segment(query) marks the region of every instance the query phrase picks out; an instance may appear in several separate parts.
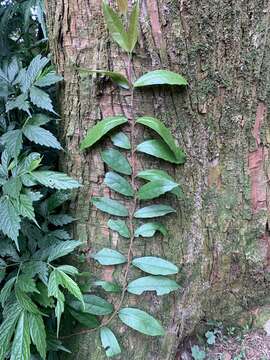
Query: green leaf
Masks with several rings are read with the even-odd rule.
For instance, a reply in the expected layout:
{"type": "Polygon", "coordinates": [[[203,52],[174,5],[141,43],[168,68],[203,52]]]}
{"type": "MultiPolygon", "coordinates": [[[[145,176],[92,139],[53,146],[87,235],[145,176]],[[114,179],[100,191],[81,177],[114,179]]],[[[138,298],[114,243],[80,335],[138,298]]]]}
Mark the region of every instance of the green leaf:
{"type": "Polygon", "coordinates": [[[125,89],[129,89],[129,83],[126,77],[120,73],[119,72],[102,70],[93,70],[85,68],[79,67],[80,68],[75,68],[79,70],[80,74],[95,74],[95,73],[103,75],[108,77],[114,82],[121,87],[125,89]]]}
{"type": "Polygon", "coordinates": [[[21,290],[20,289],[17,285],[15,288],[15,292],[16,298],[21,307],[26,311],[35,314],[41,314],[37,306],[26,293],[21,290]]]}
{"type": "Polygon", "coordinates": [[[181,160],[177,159],[173,153],[170,149],[163,141],[154,139],[155,140],[149,140],[145,141],[137,146],[137,151],[145,153],[172,163],[179,164],[183,164],[185,161],[185,157],[184,153],[183,156],[181,160]]]}
{"type": "Polygon", "coordinates": [[[100,316],[107,315],[111,314],[113,311],[113,305],[108,302],[100,297],[93,295],[84,295],[84,297],[85,309],[83,309],[81,302],[76,301],[72,301],[68,304],[77,311],[81,311],[82,312],[100,316]]]}
{"type": "Polygon", "coordinates": [[[119,312],[119,317],[123,323],[132,328],[144,334],[152,336],[164,336],[165,332],[163,328],[159,322],[155,318],[143,311],[135,308],[122,308],[119,312]]]}
{"type": "Polygon", "coordinates": [[[122,264],[126,262],[127,261],[125,257],[122,254],[115,250],[108,248],[103,248],[103,249],[99,251],[99,252],[92,256],[92,258],[96,260],[102,265],[113,265],[122,264]]]}
{"type": "Polygon", "coordinates": [[[114,220],[110,219],[108,222],[108,227],[112,230],[117,232],[122,236],[126,238],[130,238],[130,233],[128,228],[125,222],[126,221],[120,220],[114,220]]]}
{"type": "Polygon", "coordinates": [[[90,314],[85,312],[77,311],[73,309],[70,307],[68,307],[68,310],[73,317],[81,324],[91,329],[96,328],[100,325],[100,323],[95,315],[90,314]]]}
{"type": "Polygon", "coordinates": [[[34,85],[40,87],[46,87],[54,84],[58,82],[63,80],[63,77],[57,74],[56,73],[55,71],[51,71],[43,75],[42,75],[35,81],[34,85]]]}
{"type": "Polygon", "coordinates": [[[130,44],[129,44],[127,32],[125,30],[121,20],[115,11],[104,1],[103,2],[103,12],[106,23],[110,34],[115,42],[124,50],[128,52],[130,52],[130,44]]]}
{"type": "MultiPolygon", "coordinates": [[[[137,175],[137,177],[150,181],[159,180],[163,180],[165,179],[175,182],[173,178],[166,172],[162,170],[156,169],[145,169],[147,170],[140,171],[137,175]]],[[[178,198],[182,193],[180,187],[176,187],[178,188],[175,188],[170,192],[174,193],[178,198]]]]}
{"type": "Polygon", "coordinates": [[[128,151],[131,147],[131,145],[128,136],[122,132],[120,132],[113,134],[111,137],[111,139],[114,145],[120,148],[127,149],[128,151]]]}
{"type": "Polygon", "coordinates": [[[178,187],[178,184],[169,180],[164,179],[162,180],[157,180],[151,181],[141,187],[140,188],[138,192],[138,198],[141,200],[148,200],[156,198],[163,194],[172,190],[177,187],[178,187]]]}
{"type": "Polygon", "coordinates": [[[40,108],[47,110],[56,114],[53,108],[52,101],[49,95],[45,92],[37,87],[33,86],[31,86],[30,91],[30,99],[33,104],[40,108]]]}
{"type": "Polygon", "coordinates": [[[128,215],[128,210],[122,204],[115,200],[109,199],[111,198],[101,197],[93,197],[92,199],[92,203],[100,210],[109,214],[123,217],[127,217],[128,215]]]}
{"type": "Polygon", "coordinates": [[[74,240],[68,240],[66,241],[59,243],[61,244],[54,245],[49,248],[48,254],[49,254],[48,258],[48,262],[51,262],[61,257],[65,256],[73,251],[74,251],[74,249],[80,245],[81,245],[81,242],[74,240]]]}
{"type": "Polygon", "coordinates": [[[27,312],[23,311],[20,315],[16,329],[14,338],[12,344],[11,355],[10,360],[30,360],[30,342],[31,344],[30,336],[30,332],[28,319],[27,312]]]}
{"type": "Polygon", "coordinates": [[[21,80],[21,89],[23,93],[26,93],[29,89],[38,75],[45,66],[50,61],[49,58],[43,57],[39,54],[33,59],[28,67],[24,77],[21,80]]]}
{"type": "Polygon", "coordinates": [[[6,354],[9,348],[10,341],[12,337],[19,317],[20,317],[22,310],[19,305],[16,303],[12,305],[11,306],[11,307],[8,315],[1,324],[0,329],[0,359],[3,360],[6,358],[6,354]]]}
{"type": "Polygon", "coordinates": [[[35,216],[34,210],[33,203],[31,199],[28,195],[22,194],[21,194],[17,200],[17,208],[20,215],[27,218],[31,220],[37,225],[38,225],[36,221],[35,216]]]}
{"type": "Polygon", "coordinates": [[[105,176],[105,177],[104,181],[107,186],[113,190],[123,195],[131,197],[134,195],[134,192],[129,182],[124,178],[118,174],[114,172],[107,172],[105,176]]]}
{"type": "MultiPolygon", "coordinates": [[[[15,283],[16,279],[16,277],[12,277],[12,278],[8,280],[2,288],[0,294],[0,300],[3,308],[10,295],[15,283]]],[[[1,356],[0,358],[1,360],[1,356]]]]}
{"type": "Polygon", "coordinates": [[[140,8],[139,5],[139,0],[137,0],[137,1],[133,7],[130,18],[128,31],[127,33],[129,45],[129,51],[132,52],[137,42],[138,37],[139,17],[140,8]]]}
{"type": "Polygon", "coordinates": [[[22,131],[20,130],[11,130],[13,131],[9,131],[2,136],[1,139],[3,143],[5,146],[5,148],[9,155],[16,158],[19,154],[22,148],[22,131]]]}
{"type": "Polygon", "coordinates": [[[163,216],[170,213],[175,212],[176,212],[173,208],[167,205],[151,205],[143,208],[139,209],[134,213],[134,217],[137,218],[151,218],[156,217],[163,216]]]}
{"type": "Polygon", "coordinates": [[[55,270],[59,273],[59,277],[60,285],[65,288],[76,298],[83,303],[84,303],[82,294],[80,289],[76,282],[69,276],[58,268],[58,269],[55,270]]]}
{"type": "Polygon", "coordinates": [[[79,273],[77,268],[73,266],[69,265],[62,265],[55,268],[58,270],[60,270],[66,273],[67,274],[74,275],[78,275],[79,273]]]}
{"type": "Polygon", "coordinates": [[[194,360],[202,360],[206,359],[206,354],[203,350],[202,351],[198,345],[194,345],[194,347],[193,345],[191,349],[192,351],[192,356],[194,360]]]}
{"type": "Polygon", "coordinates": [[[2,197],[1,199],[0,197],[0,229],[2,232],[13,240],[14,240],[18,248],[17,239],[19,234],[20,224],[20,218],[14,206],[10,200],[6,197],[2,197]]]}
{"type": "Polygon", "coordinates": [[[52,215],[48,217],[49,222],[54,225],[57,226],[61,226],[69,224],[75,221],[76,219],[69,215],[65,214],[55,214],[57,215],[52,215]]]}
{"type": "Polygon", "coordinates": [[[118,126],[127,122],[128,120],[124,116],[120,115],[116,116],[108,117],[100,121],[94,126],[88,130],[87,134],[83,141],[81,142],[80,147],[81,150],[91,147],[93,145],[111,130],[118,126]]]}
{"type": "Polygon", "coordinates": [[[147,257],[144,257],[136,258],[132,260],[132,264],[143,271],[149,273],[153,275],[170,275],[178,273],[179,270],[177,266],[170,262],[161,258],[157,257],[145,256],[147,257]]]}
{"type": "Polygon", "coordinates": [[[162,276],[147,276],[135,280],[129,283],[127,290],[131,293],[136,295],[140,295],[145,291],[156,291],[156,292],[158,296],[162,295],[167,294],[180,288],[180,287],[175,281],[162,276]]]}
{"type": "Polygon", "coordinates": [[[43,170],[45,171],[35,171],[31,173],[32,178],[38,182],[39,183],[47,187],[61,190],[62,189],[70,189],[77,188],[81,186],[79,182],[63,173],[54,171],[47,171],[43,170]]]}
{"type": "Polygon", "coordinates": [[[127,175],[131,175],[132,171],[131,167],[128,161],[125,157],[120,151],[111,148],[104,151],[102,151],[101,155],[102,159],[109,167],[118,172],[127,175]]]}
{"type": "Polygon", "coordinates": [[[135,87],[140,87],[158,85],[187,85],[187,81],[179,74],[166,70],[154,70],[156,71],[152,71],[145,74],[135,81],[134,86],[135,87]]]}
{"type": "Polygon", "coordinates": [[[100,335],[102,346],[105,349],[107,358],[108,357],[112,357],[120,354],[121,353],[121,349],[117,340],[115,336],[112,331],[108,328],[106,327],[102,327],[100,330],[100,335]]]}
{"type": "Polygon", "coordinates": [[[153,237],[157,230],[158,231],[164,236],[168,236],[168,232],[164,225],[163,225],[159,223],[147,223],[138,227],[135,232],[135,237],[140,237],[138,236],[147,237],[153,237]]]}
{"type": "Polygon", "coordinates": [[[17,198],[19,195],[21,191],[22,187],[22,183],[20,177],[16,176],[11,178],[5,182],[2,188],[4,194],[7,195],[8,195],[13,198],[17,198]]]}
{"type": "Polygon", "coordinates": [[[49,131],[38,126],[32,125],[25,125],[22,130],[27,139],[34,142],[34,143],[57,149],[62,149],[61,145],[53,134],[49,131]]]}
{"type": "Polygon", "coordinates": [[[29,321],[30,335],[33,343],[36,347],[40,355],[43,359],[46,359],[46,350],[47,346],[46,339],[46,333],[44,323],[42,317],[42,316],[29,313],[28,316],[29,321]]]}
{"type": "Polygon", "coordinates": [[[29,293],[37,292],[38,294],[38,291],[36,287],[35,280],[29,276],[25,274],[21,275],[19,275],[16,281],[16,289],[18,289],[22,291],[23,292],[31,292],[29,293]]]}
{"type": "Polygon", "coordinates": [[[92,284],[96,286],[101,286],[106,292],[117,293],[121,292],[121,288],[118,284],[102,280],[101,280],[93,282],[95,283],[92,284]]]}
{"type": "Polygon", "coordinates": [[[26,112],[30,116],[31,114],[29,110],[30,106],[28,100],[27,102],[27,97],[25,94],[21,94],[15,98],[7,101],[6,104],[6,112],[8,112],[12,110],[17,108],[26,112]]]}
{"type": "Polygon", "coordinates": [[[183,151],[177,146],[176,147],[175,141],[168,128],[159,120],[155,118],[151,117],[141,117],[136,120],[136,123],[138,123],[146,126],[157,132],[168,146],[173,153],[175,157],[180,163],[184,161],[185,159],[185,155],[183,151]]]}

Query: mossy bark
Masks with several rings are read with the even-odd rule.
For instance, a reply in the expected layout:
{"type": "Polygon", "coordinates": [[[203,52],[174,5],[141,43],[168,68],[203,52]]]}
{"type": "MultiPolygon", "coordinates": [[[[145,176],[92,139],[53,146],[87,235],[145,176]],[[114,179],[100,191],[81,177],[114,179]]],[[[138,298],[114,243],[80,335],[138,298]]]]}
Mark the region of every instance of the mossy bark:
{"type": "MultiPolygon", "coordinates": [[[[269,215],[269,152],[270,134],[267,110],[269,102],[270,74],[269,2],[265,0],[141,0],[140,39],[134,55],[133,72],[136,77],[149,70],[164,68],[181,73],[188,79],[189,85],[186,90],[159,88],[138,92],[135,98],[136,115],[153,115],[165,122],[187,154],[187,164],[176,168],[147,159],[147,164],[165,168],[182,184],[184,196],[180,201],[166,199],[178,209],[177,215],[168,217],[167,222],[171,234],[170,239],[158,239],[136,242],[135,254],[153,254],[166,257],[182,268],[177,280],[183,285],[181,291],[159,298],[154,296],[132,297],[126,301],[155,315],[165,326],[168,334],[163,338],[153,339],[130,331],[116,320],[112,325],[122,344],[123,352],[120,359],[174,359],[181,340],[205,319],[215,319],[233,322],[237,314],[256,304],[262,304],[269,301],[270,237],[268,221],[269,215]]],[[[105,116],[129,111],[129,97],[103,78],[80,78],[73,64],[94,69],[107,69],[125,72],[127,58],[108,36],[102,15],[100,0],[49,0],[47,6],[50,44],[55,63],[65,78],[59,96],[62,120],[62,131],[67,150],[63,157],[63,169],[84,183],[71,204],[72,211],[78,220],[73,233],[85,243],[87,255],[105,246],[111,246],[123,252],[127,251],[127,242],[108,231],[106,224],[107,217],[96,211],[90,204],[91,196],[109,194],[103,183],[104,166],[100,158],[100,146],[88,152],[79,152],[79,144],[88,129],[105,116]]],[[[69,344],[73,352],[69,359],[104,359],[104,353],[100,346],[98,335],[86,334],[70,338],[69,344]]],[[[106,279],[122,279],[121,271],[110,268],[105,271],[97,267],[89,260],[86,265],[92,273],[106,279]]],[[[137,135],[138,142],[145,134],[139,131],[137,135]]],[[[145,157],[140,157],[140,164],[144,165],[145,157]]]]}

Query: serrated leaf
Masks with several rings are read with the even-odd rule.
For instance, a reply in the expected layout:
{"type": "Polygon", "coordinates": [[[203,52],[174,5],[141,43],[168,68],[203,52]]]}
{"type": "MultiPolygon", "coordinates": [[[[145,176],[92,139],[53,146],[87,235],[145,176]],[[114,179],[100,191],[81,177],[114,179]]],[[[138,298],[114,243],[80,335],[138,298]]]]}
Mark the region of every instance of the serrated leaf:
{"type": "Polygon", "coordinates": [[[20,218],[14,206],[10,200],[6,197],[2,197],[1,199],[0,197],[0,229],[2,232],[13,240],[14,240],[18,248],[17,239],[19,234],[20,224],[20,218]]]}
{"type": "Polygon", "coordinates": [[[72,301],[68,304],[77,311],[81,311],[82,312],[100,316],[107,315],[111,314],[113,311],[113,305],[109,303],[109,302],[102,298],[94,295],[84,295],[83,298],[84,298],[85,308],[83,309],[81,302],[77,301],[72,301]]]}
{"type": "Polygon", "coordinates": [[[47,171],[43,170],[45,171],[35,171],[31,173],[32,178],[39,183],[47,187],[57,189],[59,190],[64,189],[70,189],[77,188],[81,186],[79,182],[76,180],[63,173],[54,171],[47,171]]]}
{"type": "Polygon", "coordinates": [[[100,335],[102,346],[105,349],[107,358],[108,357],[112,357],[120,354],[121,353],[121,349],[117,340],[115,336],[112,331],[108,328],[106,327],[102,327],[100,330],[100,335]]]}
{"type": "Polygon", "coordinates": [[[95,283],[92,284],[96,286],[101,286],[103,290],[107,291],[105,292],[117,293],[121,292],[121,288],[118,284],[102,280],[101,280],[93,282],[95,283]]]}
{"type": "MultiPolygon", "coordinates": [[[[12,277],[12,278],[8,280],[2,288],[0,294],[0,301],[3,308],[10,295],[15,283],[16,279],[16,277],[12,277]]],[[[0,358],[1,360],[1,356],[0,358]]]]}
{"type": "Polygon", "coordinates": [[[109,214],[123,217],[127,217],[128,216],[128,212],[127,208],[122,205],[122,204],[115,200],[109,199],[111,198],[101,197],[93,197],[92,199],[92,203],[100,210],[109,214]]]}
{"type": "Polygon", "coordinates": [[[168,146],[161,140],[153,139],[151,140],[147,140],[137,146],[137,151],[145,153],[172,163],[179,164],[180,164],[184,163],[186,158],[184,154],[183,153],[183,157],[179,160],[175,156],[168,146]]]}
{"type": "Polygon", "coordinates": [[[21,88],[22,92],[26,93],[36,78],[37,76],[50,60],[46,57],[42,57],[42,55],[38,54],[31,62],[26,71],[21,79],[21,88]]]}
{"type": "Polygon", "coordinates": [[[29,313],[28,316],[29,321],[30,335],[33,343],[36,347],[40,355],[43,359],[46,359],[46,350],[47,346],[46,339],[46,333],[44,323],[42,318],[40,315],[36,315],[29,313]]]}
{"type": "Polygon", "coordinates": [[[16,328],[15,335],[12,344],[11,355],[10,360],[30,360],[30,342],[31,344],[30,336],[30,332],[28,319],[27,312],[23,311],[20,315],[16,328]]]}
{"type": "Polygon", "coordinates": [[[98,141],[106,134],[111,130],[116,127],[127,122],[129,120],[123,116],[120,115],[116,116],[108,117],[100,121],[94,126],[88,130],[87,134],[83,141],[81,142],[80,147],[81,150],[88,148],[95,144],[98,141]]]}
{"type": "Polygon", "coordinates": [[[149,273],[153,275],[170,275],[178,273],[179,270],[177,266],[170,262],[161,258],[157,257],[145,256],[147,257],[144,257],[136,258],[132,260],[132,264],[143,271],[149,273]]]}
{"type": "Polygon", "coordinates": [[[21,191],[22,187],[22,183],[20,177],[16,176],[11,178],[5,182],[2,188],[3,192],[3,194],[8,195],[13,198],[17,198],[19,195],[21,191]]]}
{"type": "Polygon", "coordinates": [[[162,295],[167,294],[180,288],[180,287],[175,281],[162,276],[147,276],[135,280],[129,283],[127,288],[128,292],[132,293],[133,294],[140,295],[145,291],[156,291],[156,292],[158,296],[162,295]]]}
{"type": "Polygon", "coordinates": [[[53,119],[44,114],[40,113],[36,114],[33,114],[32,117],[27,119],[27,123],[28,125],[41,126],[46,124],[52,120],[53,119]]]}
{"type": "Polygon", "coordinates": [[[122,132],[120,132],[113,134],[111,137],[111,139],[114,145],[120,148],[127,149],[128,151],[131,147],[131,145],[128,136],[124,133],[122,132]]]}
{"type": "Polygon", "coordinates": [[[156,71],[152,71],[145,74],[135,81],[134,86],[135,87],[140,87],[158,85],[187,85],[187,81],[181,75],[171,71],[165,70],[154,70],[156,71]]]}
{"type": "Polygon", "coordinates": [[[96,260],[102,265],[113,265],[122,264],[126,262],[127,261],[124,255],[123,255],[117,251],[109,248],[104,248],[98,252],[94,255],[91,257],[96,260]]]}
{"type": "Polygon", "coordinates": [[[135,308],[122,308],[119,312],[119,317],[122,322],[128,326],[144,334],[152,336],[161,336],[165,335],[165,332],[163,328],[159,322],[155,318],[143,311],[135,308]]]}
{"type": "Polygon", "coordinates": [[[102,151],[101,155],[102,159],[109,167],[118,172],[127,175],[131,175],[132,171],[131,167],[128,161],[124,155],[119,151],[115,149],[109,148],[109,149],[102,151]]]}
{"type": "Polygon", "coordinates": [[[16,303],[11,306],[11,311],[9,311],[9,316],[7,316],[1,324],[0,329],[0,359],[3,360],[6,358],[6,354],[9,348],[11,338],[12,338],[18,320],[21,314],[22,310],[19,305],[16,303]]]}
{"type": "Polygon", "coordinates": [[[69,265],[61,265],[56,268],[58,270],[60,270],[66,273],[67,274],[74,275],[78,275],[79,273],[77,268],[73,266],[69,265]]]}
{"type": "Polygon", "coordinates": [[[130,51],[130,46],[129,44],[127,32],[125,30],[121,20],[115,11],[104,1],[103,2],[103,12],[106,23],[110,34],[116,43],[124,50],[128,52],[130,51]]]}
{"type": "Polygon", "coordinates": [[[139,209],[134,213],[134,217],[137,218],[150,218],[163,216],[170,213],[175,212],[176,212],[171,206],[165,205],[160,205],[162,204],[158,205],[150,205],[143,208],[139,209]]]}
{"type": "Polygon", "coordinates": [[[33,104],[40,108],[47,110],[56,114],[53,108],[52,101],[49,95],[44,91],[35,86],[31,86],[30,91],[30,99],[33,104]]]}
{"type": "Polygon", "coordinates": [[[175,188],[178,187],[178,184],[169,180],[164,179],[162,180],[157,180],[151,181],[144,185],[140,187],[139,191],[138,192],[138,198],[141,200],[148,200],[156,198],[163,194],[167,192],[169,192],[175,188]]]}
{"type": "Polygon", "coordinates": [[[61,226],[69,224],[75,221],[76,219],[69,215],[65,214],[58,214],[54,215],[50,215],[48,218],[49,222],[54,225],[57,226],[61,226]]]}
{"type": "Polygon", "coordinates": [[[22,131],[25,136],[28,140],[32,141],[37,144],[57,149],[62,149],[61,145],[53,134],[49,131],[38,126],[32,125],[27,124],[27,125],[23,127],[22,131]]]}
{"type": "Polygon", "coordinates": [[[29,110],[30,106],[29,101],[28,103],[26,94],[22,94],[13,99],[8,100],[5,105],[6,105],[6,112],[8,112],[12,110],[17,108],[24,111],[30,116],[31,116],[31,114],[29,110]]]}
{"type": "MultiPolygon", "coordinates": [[[[175,180],[166,172],[162,170],[156,169],[145,169],[147,170],[140,171],[137,175],[137,177],[150,181],[161,180],[165,179],[175,182],[175,180]]],[[[178,187],[170,191],[178,197],[182,194],[180,187],[178,187]]]]}
{"type": "Polygon", "coordinates": [[[129,26],[127,34],[128,38],[129,46],[129,51],[132,52],[137,42],[138,37],[139,17],[140,8],[139,7],[139,0],[137,0],[137,1],[133,7],[132,10],[129,22],[129,26]]]}
{"type": "Polygon", "coordinates": [[[17,200],[17,208],[20,215],[27,218],[31,220],[37,225],[38,225],[36,221],[35,216],[34,210],[33,203],[30,197],[24,194],[21,194],[17,200]]]}
{"type": "Polygon", "coordinates": [[[126,77],[120,73],[119,72],[102,70],[93,70],[85,68],[79,67],[80,68],[75,68],[79,70],[80,74],[100,74],[108,77],[115,83],[121,87],[125,89],[129,89],[129,83],[126,77]]]}
{"type": "Polygon", "coordinates": [[[147,223],[138,227],[135,231],[135,237],[140,237],[138,236],[147,237],[153,237],[157,230],[158,231],[164,236],[168,236],[168,232],[164,225],[159,223],[147,223]]]}
{"type": "Polygon", "coordinates": [[[168,128],[159,120],[155,118],[151,117],[141,117],[136,120],[136,123],[138,123],[146,126],[150,128],[159,134],[170,149],[173,153],[177,160],[181,162],[185,159],[185,155],[183,151],[177,146],[176,147],[175,141],[168,128]]]}
{"type": "Polygon", "coordinates": [[[16,282],[16,289],[18,289],[24,292],[28,293],[28,292],[32,293],[34,292],[38,292],[37,288],[36,287],[35,280],[29,276],[25,274],[18,276],[16,282]]]}
{"type": "Polygon", "coordinates": [[[56,271],[60,273],[59,274],[60,285],[65,288],[76,298],[83,303],[84,303],[83,297],[80,289],[76,282],[69,276],[64,272],[58,269],[57,267],[56,271]]]}
{"type": "Polygon", "coordinates": [[[96,316],[85,312],[77,311],[69,307],[68,310],[73,317],[81,324],[85,326],[90,329],[95,328],[97,328],[100,324],[97,317],[96,316]]]}
{"type": "Polygon", "coordinates": [[[19,154],[22,148],[22,131],[20,130],[11,130],[13,131],[9,131],[2,136],[1,139],[5,146],[5,148],[9,155],[16,158],[19,154]]]}
{"type": "Polygon", "coordinates": [[[50,247],[48,252],[49,254],[48,258],[48,262],[51,262],[70,253],[76,249],[80,244],[81,246],[81,242],[74,240],[69,240],[65,241],[60,243],[61,244],[54,245],[50,247]]]}
{"type": "Polygon", "coordinates": [[[114,220],[110,219],[108,222],[108,227],[112,230],[117,232],[122,236],[126,238],[128,238],[130,237],[130,233],[128,228],[125,222],[126,221],[120,220],[114,220]]]}
{"type": "Polygon", "coordinates": [[[115,191],[123,195],[131,197],[134,195],[134,192],[131,185],[130,184],[127,180],[118,174],[114,172],[107,172],[104,179],[104,183],[110,188],[115,191]]]}
{"type": "Polygon", "coordinates": [[[42,75],[35,81],[34,85],[40,87],[44,87],[49,86],[63,80],[63,77],[57,74],[56,73],[55,71],[51,71],[43,75],[42,75]]]}
{"type": "Polygon", "coordinates": [[[20,289],[17,285],[15,288],[15,292],[16,298],[22,309],[28,312],[35,314],[42,314],[39,310],[37,306],[26,293],[21,290],[20,289]]]}

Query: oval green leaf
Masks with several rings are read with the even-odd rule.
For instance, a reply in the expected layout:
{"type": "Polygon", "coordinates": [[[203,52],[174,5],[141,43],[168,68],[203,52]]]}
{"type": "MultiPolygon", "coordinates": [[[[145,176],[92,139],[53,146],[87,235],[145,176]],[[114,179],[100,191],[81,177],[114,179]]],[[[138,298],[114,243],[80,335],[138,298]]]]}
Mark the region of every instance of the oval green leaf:
{"type": "Polygon", "coordinates": [[[108,227],[112,230],[117,232],[122,236],[126,238],[130,238],[130,233],[128,228],[125,222],[126,221],[120,220],[116,220],[110,219],[108,222],[108,227]]]}
{"type": "Polygon", "coordinates": [[[147,257],[142,257],[134,259],[132,262],[133,265],[145,272],[149,273],[153,275],[170,275],[178,273],[179,270],[177,266],[170,262],[161,258],[157,257],[145,256],[147,257]]]}
{"type": "Polygon", "coordinates": [[[155,118],[151,117],[141,117],[136,120],[136,124],[137,123],[144,125],[158,133],[162,138],[164,141],[168,146],[175,156],[178,161],[182,161],[185,157],[185,155],[183,151],[177,146],[176,147],[175,141],[171,133],[167,127],[159,120],[155,118]]]}
{"type": "Polygon", "coordinates": [[[155,318],[143,311],[135,308],[124,308],[119,311],[119,317],[122,322],[128,326],[144,334],[152,336],[164,336],[165,332],[159,321],[158,322],[155,318]]]}
{"type": "Polygon", "coordinates": [[[120,116],[116,116],[108,117],[103,120],[99,121],[96,125],[89,129],[86,136],[82,142],[81,141],[80,148],[82,150],[90,147],[93,145],[112,129],[118,126],[127,122],[128,120],[124,116],[118,115],[120,116]]]}
{"type": "Polygon", "coordinates": [[[92,283],[96,286],[101,286],[103,290],[107,291],[105,292],[117,293],[121,292],[121,287],[116,283],[110,282],[103,280],[99,280],[92,283]]]}
{"type": "Polygon", "coordinates": [[[134,195],[134,192],[129,182],[124,178],[120,175],[114,172],[110,172],[106,173],[104,181],[107,186],[111,189],[121,194],[126,196],[131,197],[134,195]]]}
{"type": "Polygon", "coordinates": [[[95,315],[88,313],[74,310],[73,308],[69,307],[68,308],[68,309],[71,315],[81,324],[87,327],[88,328],[97,328],[100,324],[100,323],[95,315]]]}
{"type": "Polygon", "coordinates": [[[179,74],[176,73],[171,71],[165,70],[154,70],[156,71],[152,71],[145,74],[135,81],[134,86],[135,87],[140,87],[158,85],[187,85],[187,82],[185,78],[179,74]]]}
{"type": "Polygon", "coordinates": [[[176,212],[171,206],[165,205],[151,205],[137,210],[134,215],[135,218],[151,218],[156,217],[163,216],[170,213],[175,212],[176,212]]]}
{"type": "Polygon", "coordinates": [[[100,210],[109,214],[123,217],[127,217],[128,216],[128,212],[127,208],[122,205],[122,204],[115,200],[113,200],[109,198],[103,197],[93,197],[92,199],[92,203],[100,210]]]}
{"type": "Polygon", "coordinates": [[[183,156],[181,160],[177,159],[174,154],[166,144],[161,140],[151,139],[153,140],[147,140],[137,146],[137,151],[145,153],[172,163],[179,164],[183,164],[185,161],[185,155],[183,152],[183,156]]]}
{"type": "Polygon", "coordinates": [[[138,236],[147,237],[153,237],[157,230],[158,231],[164,236],[168,236],[168,232],[166,228],[163,224],[157,223],[147,223],[138,227],[135,232],[135,237],[140,237],[138,236]]]}
{"type": "Polygon", "coordinates": [[[136,295],[140,295],[145,291],[156,291],[156,292],[158,296],[162,295],[167,294],[180,288],[180,287],[175,281],[162,276],[147,276],[135,280],[129,283],[127,290],[131,293],[136,295]]]}
{"type": "MultiPolygon", "coordinates": [[[[166,179],[171,181],[174,182],[174,179],[165,171],[157,169],[145,169],[147,170],[140,171],[137,175],[137,177],[144,179],[149,181],[160,180],[166,179]]],[[[179,186],[175,188],[170,191],[178,197],[180,197],[182,193],[182,192],[179,186]]]]}
{"type": "Polygon", "coordinates": [[[128,161],[123,154],[119,151],[112,148],[102,151],[101,156],[103,161],[111,168],[117,172],[127,175],[131,175],[132,171],[131,167],[128,161]]]}
{"type": "Polygon", "coordinates": [[[127,149],[128,151],[131,147],[131,145],[128,136],[122,132],[118,132],[118,133],[112,135],[111,138],[112,141],[114,145],[120,148],[127,149]]]}
{"type": "Polygon", "coordinates": [[[115,42],[124,50],[128,52],[129,52],[130,48],[127,32],[125,30],[122,22],[120,18],[116,12],[108,5],[106,1],[103,1],[103,12],[106,23],[110,34],[115,42]]]}
{"type": "Polygon", "coordinates": [[[138,192],[138,198],[141,200],[148,200],[156,198],[163,194],[172,190],[177,187],[178,187],[178,184],[169,180],[165,179],[161,180],[157,180],[151,181],[141,187],[140,188],[138,192]]]}
{"type": "Polygon", "coordinates": [[[80,67],[76,67],[80,73],[80,74],[84,75],[85,74],[92,74],[90,75],[96,74],[100,74],[108,77],[115,83],[121,87],[125,89],[129,89],[129,83],[126,77],[120,73],[119,72],[102,70],[94,70],[80,67]]]}
{"type": "Polygon", "coordinates": [[[108,328],[106,327],[102,327],[100,330],[100,335],[102,346],[105,349],[107,358],[108,357],[112,357],[117,355],[121,353],[121,349],[117,340],[115,336],[112,331],[108,328]]]}
{"type": "Polygon", "coordinates": [[[103,315],[107,315],[112,313],[114,308],[113,305],[102,298],[94,295],[84,295],[83,297],[84,299],[85,309],[80,301],[70,301],[69,306],[73,308],[75,311],[80,312],[87,313],[100,316],[103,315]]]}
{"type": "Polygon", "coordinates": [[[127,261],[124,255],[123,255],[117,251],[109,248],[104,248],[98,252],[94,255],[91,257],[96,260],[102,265],[113,265],[122,264],[126,262],[127,261]]]}

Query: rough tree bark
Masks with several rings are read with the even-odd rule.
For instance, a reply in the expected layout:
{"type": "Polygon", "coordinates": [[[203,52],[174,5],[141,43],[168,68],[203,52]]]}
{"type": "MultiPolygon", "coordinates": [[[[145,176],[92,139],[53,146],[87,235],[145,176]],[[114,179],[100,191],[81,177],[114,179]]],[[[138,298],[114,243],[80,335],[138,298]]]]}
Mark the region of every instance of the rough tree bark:
{"type": "MultiPolygon", "coordinates": [[[[188,156],[186,164],[176,169],[151,161],[151,165],[164,166],[182,183],[185,195],[182,200],[173,204],[179,209],[177,215],[168,218],[171,239],[137,242],[136,254],[160,254],[181,266],[182,270],[178,278],[184,288],[175,294],[158,298],[146,295],[140,302],[141,306],[157,316],[166,325],[167,333],[166,338],[150,339],[130,331],[118,323],[114,323],[124,348],[122,359],[174,359],[179,343],[196,328],[202,319],[234,320],[240,313],[269,299],[268,281],[270,266],[269,195],[269,154],[270,132],[268,115],[270,47],[269,26],[269,0],[141,0],[140,39],[134,57],[134,72],[137,77],[149,69],[166,68],[183,74],[189,80],[189,87],[185,91],[157,89],[138,94],[135,99],[137,115],[148,114],[162,119],[172,130],[178,142],[185,150],[188,156]]],[[[129,98],[103,79],[80,79],[72,64],[92,68],[125,71],[126,57],[109,39],[102,16],[100,0],[49,0],[47,6],[50,44],[55,63],[65,80],[60,93],[63,138],[68,149],[63,159],[63,168],[84,183],[71,205],[73,213],[79,219],[74,229],[76,236],[85,243],[90,252],[109,245],[125,251],[128,244],[106,230],[106,217],[89,206],[92,194],[101,195],[108,192],[102,183],[104,168],[100,158],[99,148],[83,153],[79,151],[79,143],[88,128],[105,116],[129,111],[129,98]]],[[[69,344],[73,352],[69,359],[105,359],[97,335],[85,334],[71,338],[69,344]]],[[[90,270],[108,279],[114,276],[121,279],[121,273],[110,268],[104,274],[89,261],[90,270]]],[[[139,298],[130,298],[129,303],[136,303],[139,298]]]]}

